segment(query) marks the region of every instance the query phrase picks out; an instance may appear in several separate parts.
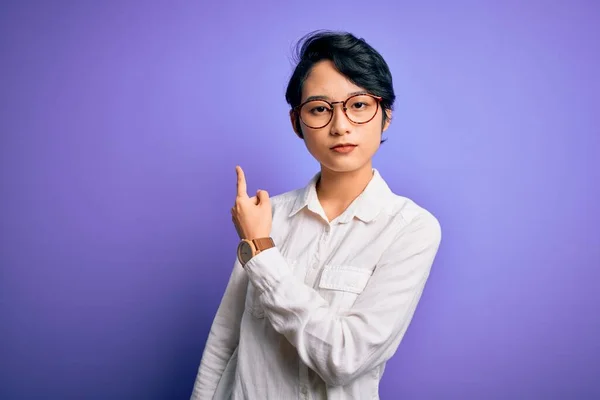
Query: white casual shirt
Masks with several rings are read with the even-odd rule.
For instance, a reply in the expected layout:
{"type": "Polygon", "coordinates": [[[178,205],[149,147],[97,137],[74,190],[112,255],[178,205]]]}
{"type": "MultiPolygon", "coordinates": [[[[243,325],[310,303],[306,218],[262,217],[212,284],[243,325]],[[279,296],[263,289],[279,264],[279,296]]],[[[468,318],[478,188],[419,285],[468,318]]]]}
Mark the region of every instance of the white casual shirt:
{"type": "Polygon", "coordinates": [[[386,363],[395,352],[411,320],[427,279],[441,240],[440,224],[433,215],[409,199],[393,193],[377,171],[373,168],[373,177],[365,189],[340,216],[329,222],[315,192],[318,172],[306,187],[271,198],[273,217],[272,234],[276,247],[263,251],[249,261],[244,269],[237,260],[209,334],[191,397],[195,400],[218,399],[280,400],[301,399],[379,399],[378,388],[386,363]]]}

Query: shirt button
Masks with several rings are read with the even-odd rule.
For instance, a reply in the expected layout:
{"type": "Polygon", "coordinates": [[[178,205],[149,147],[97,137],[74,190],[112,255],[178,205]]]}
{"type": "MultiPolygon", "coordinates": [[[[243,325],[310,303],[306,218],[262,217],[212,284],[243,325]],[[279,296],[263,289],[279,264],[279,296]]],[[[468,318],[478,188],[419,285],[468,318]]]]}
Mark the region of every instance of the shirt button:
{"type": "Polygon", "coordinates": [[[301,386],[301,393],[305,395],[309,392],[308,391],[307,388],[303,386],[302,388],[301,386]]]}

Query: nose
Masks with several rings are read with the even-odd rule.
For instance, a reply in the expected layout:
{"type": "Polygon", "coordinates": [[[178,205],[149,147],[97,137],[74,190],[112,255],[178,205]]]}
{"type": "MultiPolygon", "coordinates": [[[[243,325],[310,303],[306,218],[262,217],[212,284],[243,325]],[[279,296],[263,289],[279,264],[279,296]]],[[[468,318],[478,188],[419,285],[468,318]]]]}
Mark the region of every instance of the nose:
{"type": "Polygon", "coordinates": [[[330,133],[333,135],[342,135],[350,133],[351,124],[346,115],[344,111],[342,102],[336,103],[333,104],[333,114],[330,129],[330,133]]]}

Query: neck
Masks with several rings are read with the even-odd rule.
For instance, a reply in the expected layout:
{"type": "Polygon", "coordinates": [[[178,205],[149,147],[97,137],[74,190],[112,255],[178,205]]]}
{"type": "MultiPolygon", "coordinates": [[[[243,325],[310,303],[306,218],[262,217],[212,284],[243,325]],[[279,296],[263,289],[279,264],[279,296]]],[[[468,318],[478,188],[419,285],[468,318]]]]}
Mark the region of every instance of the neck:
{"type": "Polygon", "coordinates": [[[316,188],[318,198],[321,204],[328,204],[335,208],[344,209],[352,203],[363,191],[373,177],[373,172],[371,163],[369,163],[357,170],[349,172],[335,172],[321,166],[321,174],[318,182],[316,188]]]}

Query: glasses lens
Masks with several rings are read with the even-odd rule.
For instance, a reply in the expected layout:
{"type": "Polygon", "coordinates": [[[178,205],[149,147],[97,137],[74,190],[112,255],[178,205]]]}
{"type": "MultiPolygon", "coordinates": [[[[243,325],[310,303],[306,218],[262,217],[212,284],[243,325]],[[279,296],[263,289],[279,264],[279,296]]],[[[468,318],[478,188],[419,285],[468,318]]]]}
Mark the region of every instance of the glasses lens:
{"type": "Polygon", "coordinates": [[[347,113],[349,119],[356,123],[363,123],[367,122],[372,119],[375,115],[378,109],[378,103],[376,99],[370,96],[363,95],[359,95],[349,99],[346,105],[347,109],[346,113],[347,113]]]}
{"type": "Polygon", "coordinates": [[[331,117],[331,109],[329,104],[323,101],[315,100],[307,103],[302,107],[300,112],[300,116],[302,120],[307,126],[315,128],[321,127],[327,125],[331,117]]]}

